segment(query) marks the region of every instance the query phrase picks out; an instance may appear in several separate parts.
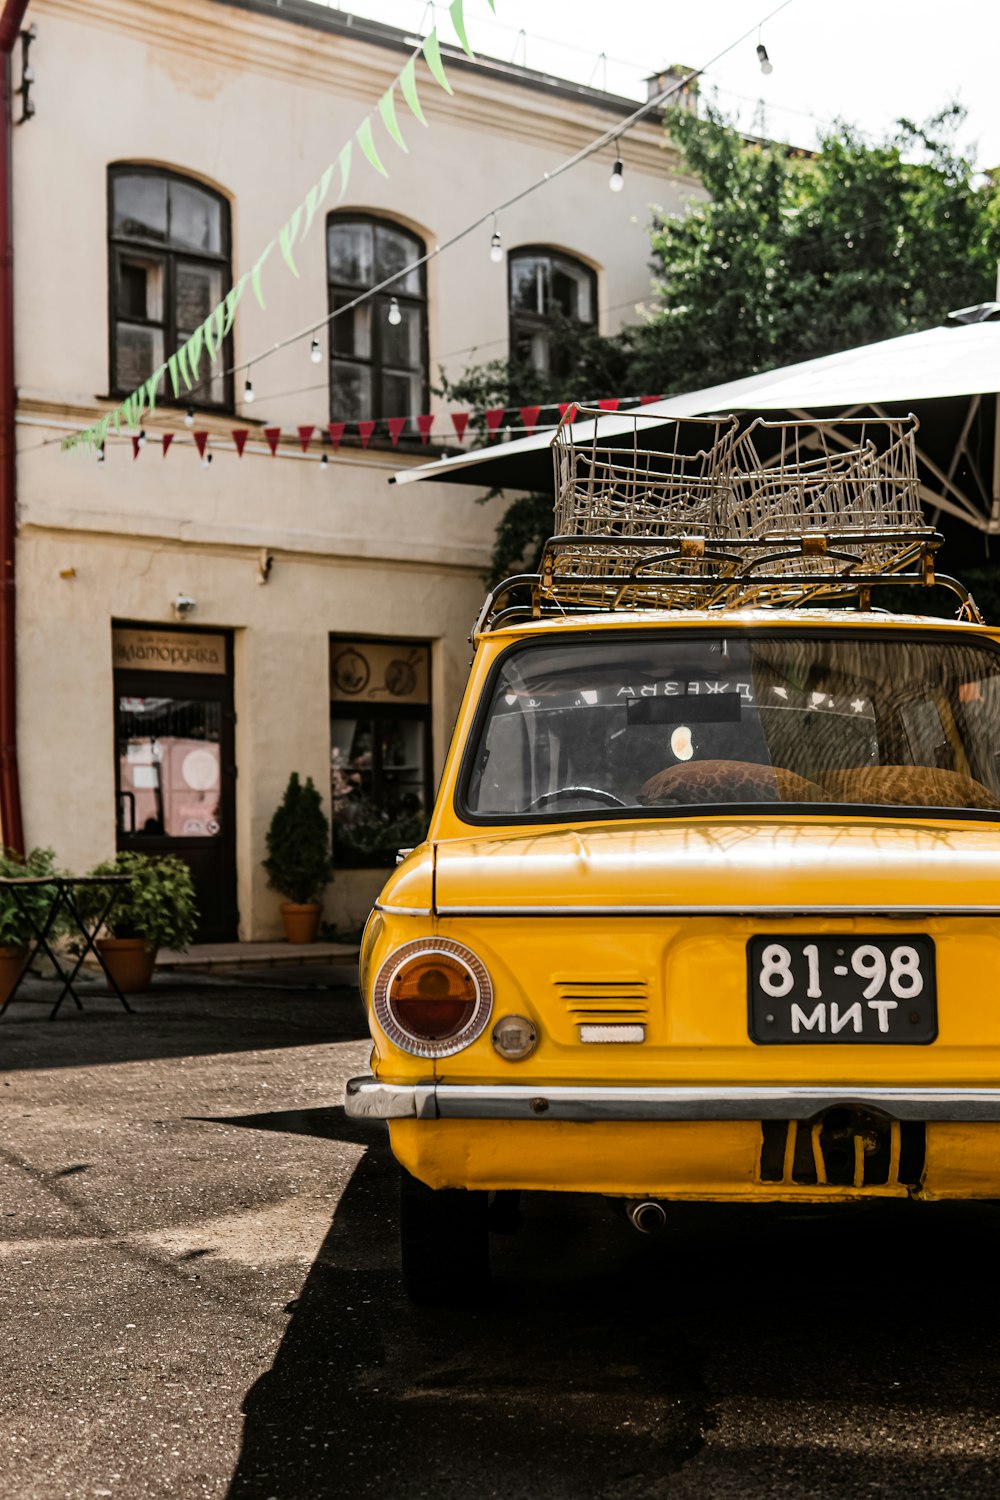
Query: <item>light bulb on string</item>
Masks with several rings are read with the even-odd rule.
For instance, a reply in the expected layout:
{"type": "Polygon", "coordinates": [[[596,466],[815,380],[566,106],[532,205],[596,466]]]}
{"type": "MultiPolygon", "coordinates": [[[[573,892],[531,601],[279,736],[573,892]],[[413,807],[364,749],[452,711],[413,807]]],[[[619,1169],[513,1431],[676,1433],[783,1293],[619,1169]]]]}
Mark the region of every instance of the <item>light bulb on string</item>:
{"type": "Polygon", "coordinates": [[[106,463],[106,457],[105,448],[103,444],[98,448],[97,459],[97,464],[102,465],[106,463]]]}
{"type": "Polygon", "coordinates": [[[330,468],[328,455],[323,454],[320,459],[320,467],[322,472],[327,472],[330,468]]]}
{"type": "Polygon", "coordinates": [[[213,455],[207,451],[202,460],[202,467],[207,469],[211,466],[213,459],[213,455]]]}
{"type": "Polygon", "coordinates": [[[612,192],[622,192],[624,185],[624,165],[622,157],[618,155],[615,160],[609,180],[609,187],[612,192]]]}
{"type": "Polygon", "coordinates": [[[254,392],[251,380],[248,373],[245,382],[243,396],[244,403],[252,403],[254,399],[254,392]]]}
{"type": "Polygon", "coordinates": [[[322,362],[322,351],[320,343],[317,337],[313,337],[310,348],[310,357],[313,363],[318,364],[322,362]]]}
{"type": "Polygon", "coordinates": [[[494,228],[490,243],[490,258],[493,263],[498,264],[502,262],[504,255],[501,236],[495,220],[494,228]]]}
{"type": "Polygon", "coordinates": [[[145,430],[140,428],[137,441],[139,449],[145,447],[147,439],[145,430]]]}
{"type": "Polygon", "coordinates": [[[773,73],[773,65],[770,60],[765,46],[762,42],[758,42],[756,50],[762,74],[769,75],[773,73]]]}
{"type": "Polygon", "coordinates": [[[393,326],[398,326],[402,320],[402,313],[397,298],[391,296],[387,317],[388,323],[393,326]]]}
{"type": "Polygon", "coordinates": [[[184,422],[185,426],[189,428],[193,426],[195,418],[195,413],[193,408],[189,407],[185,413],[184,422]]]}

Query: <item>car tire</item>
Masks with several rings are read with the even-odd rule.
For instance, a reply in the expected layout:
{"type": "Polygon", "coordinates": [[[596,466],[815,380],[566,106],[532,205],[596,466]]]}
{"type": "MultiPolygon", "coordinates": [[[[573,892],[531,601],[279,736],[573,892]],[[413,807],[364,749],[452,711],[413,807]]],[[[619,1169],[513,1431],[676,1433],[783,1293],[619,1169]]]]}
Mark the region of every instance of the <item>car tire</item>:
{"type": "Polygon", "coordinates": [[[400,1236],[403,1286],[410,1301],[422,1305],[467,1305],[485,1300],[491,1290],[488,1227],[488,1193],[458,1189],[432,1189],[401,1168],[400,1215],[400,1236]]]}

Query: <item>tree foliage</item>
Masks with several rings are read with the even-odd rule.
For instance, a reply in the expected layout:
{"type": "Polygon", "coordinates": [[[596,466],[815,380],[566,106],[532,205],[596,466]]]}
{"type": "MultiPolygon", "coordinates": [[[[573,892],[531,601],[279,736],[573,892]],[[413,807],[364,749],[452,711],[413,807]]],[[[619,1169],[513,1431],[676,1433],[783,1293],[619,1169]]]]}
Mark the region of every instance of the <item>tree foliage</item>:
{"type": "Polygon", "coordinates": [[[330,827],[322,806],[320,794],[309,776],[303,785],[297,773],[292,772],[281,802],[274,812],[266,837],[268,856],[262,863],[267,872],[269,885],[293,903],[307,904],[318,900],[333,874],[330,854],[330,827]]]}
{"type": "Polygon", "coordinates": [[[654,384],[675,392],[730,379],[939,324],[952,309],[992,298],[1000,250],[1000,194],[990,179],[980,185],[974,166],[954,142],[964,114],[955,106],[921,126],[904,120],[890,138],[873,144],[852,126],[842,125],[810,157],[775,144],[748,141],[713,113],[701,119],[675,111],[669,127],[689,169],[703,184],[708,199],[692,202],[682,219],[658,215],[652,229],[655,311],[638,342],[640,365],[654,384]]]}
{"type": "MultiPolygon", "coordinates": [[[[871,141],[852,126],[841,123],[812,154],[748,138],[711,110],[702,118],[680,109],[668,116],[667,131],[702,188],[679,217],[656,214],[651,229],[653,284],[646,319],[607,337],[565,320],[557,335],[564,366],[556,379],[522,362],[500,359],[468,369],[457,381],[441,377],[438,394],[481,410],[653,391],[675,394],[939,324],[952,309],[993,298],[1000,250],[1000,178],[982,175],[955,142],[965,115],[955,105],[922,125],[903,120],[885,141],[871,141]]],[[[552,503],[547,496],[529,496],[511,506],[498,529],[492,567],[493,579],[532,565],[546,534],[552,503]]]]}

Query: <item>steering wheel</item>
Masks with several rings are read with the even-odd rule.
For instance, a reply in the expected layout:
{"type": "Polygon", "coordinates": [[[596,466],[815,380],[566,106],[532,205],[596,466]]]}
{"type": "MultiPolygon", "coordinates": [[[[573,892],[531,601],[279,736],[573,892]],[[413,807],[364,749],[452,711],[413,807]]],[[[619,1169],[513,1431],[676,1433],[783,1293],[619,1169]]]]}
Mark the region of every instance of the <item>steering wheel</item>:
{"type": "Polygon", "coordinates": [[[527,811],[539,809],[551,802],[574,796],[586,796],[610,806],[625,807],[626,803],[615,795],[602,789],[580,786],[565,786],[540,795],[529,804],[527,811]]]}

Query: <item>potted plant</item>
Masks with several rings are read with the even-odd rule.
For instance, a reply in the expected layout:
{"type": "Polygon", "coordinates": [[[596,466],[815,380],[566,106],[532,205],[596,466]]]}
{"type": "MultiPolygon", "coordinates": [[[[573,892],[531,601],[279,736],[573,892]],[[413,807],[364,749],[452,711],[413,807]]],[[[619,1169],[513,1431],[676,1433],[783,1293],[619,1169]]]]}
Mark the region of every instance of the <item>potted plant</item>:
{"type": "MultiPolygon", "coordinates": [[[[53,896],[52,888],[45,886],[27,886],[21,894],[19,904],[7,888],[0,886],[0,1005],[5,1002],[23,972],[28,956],[30,944],[36,935],[28,916],[33,917],[36,929],[45,923],[53,896]]],[[[0,876],[7,878],[44,877],[56,874],[54,850],[35,848],[23,859],[13,852],[0,849],[0,876]]],[[[57,920],[49,936],[57,936],[63,925],[57,920]]]]}
{"type": "Polygon", "coordinates": [[[315,941],[322,909],[320,898],[332,875],[329,823],[323,811],[320,796],[311,778],[301,784],[298,773],[292,772],[283,797],[272,818],[267,835],[268,856],[263,862],[270,886],[286,897],[281,910],[287,941],[299,944],[315,941]]]}
{"type": "MultiPolygon", "coordinates": [[[[184,950],[193,938],[199,916],[189,865],[176,856],[150,856],[122,850],[114,860],[97,865],[91,875],[128,875],[130,884],[122,888],[103,927],[105,936],[95,940],[103,963],[124,993],[149,989],[159,946],[184,950]]],[[[108,891],[102,887],[81,887],[78,898],[82,913],[92,919],[100,913],[108,891]]]]}

